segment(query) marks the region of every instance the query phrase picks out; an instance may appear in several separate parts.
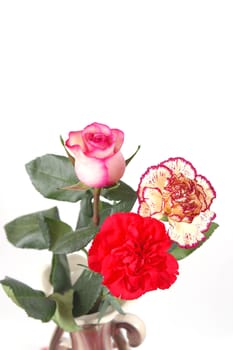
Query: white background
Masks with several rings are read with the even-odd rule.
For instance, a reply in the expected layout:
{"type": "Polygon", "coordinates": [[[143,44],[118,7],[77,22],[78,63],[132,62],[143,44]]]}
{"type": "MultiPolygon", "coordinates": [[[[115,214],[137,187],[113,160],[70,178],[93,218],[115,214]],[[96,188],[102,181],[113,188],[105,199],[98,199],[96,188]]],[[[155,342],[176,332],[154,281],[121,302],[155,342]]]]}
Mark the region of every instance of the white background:
{"type": "MultiPolygon", "coordinates": [[[[123,179],[136,189],[140,176],[148,166],[164,160],[171,156],[181,156],[191,161],[199,173],[207,177],[216,189],[217,197],[213,205],[220,227],[208,242],[201,249],[180,263],[180,274],[178,280],[169,290],[152,292],[139,299],[134,307],[134,312],[145,321],[147,329],[147,337],[140,349],[181,350],[233,348],[233,261],[232,246],[233,242],[232,221],[232,129],[231,123],[233,108],[233,20],[232,1],[221,0],[171,1],[110,1],[58,1],[22,1],[1,0],[0,5],[0,121],[1,182],[0,187],[0,279],[7,275],[19,279],[35,288],[40,288],[40,270],[51,257],[48,253],[14,248],[6,240],[3,226],[17,216],[52,207],[55,203],[44,198],[33,188],[24,167],[27,162],[46,153],[64,154],[58,136],[67,137],[68,131],[81,129],[93,121],[102,122],[125,131],[125,142],[122,150],[126,158],[132,154],[138,145],[142,146],[139,154],[129,166],[123,179]]],[[[47,344],[54,326],[30,319],[0,289],[0,349],[36,350],[47,344]]],[[[74,225],[76,218],[75,204],[58,203],[64,219],[74,225]]]]}

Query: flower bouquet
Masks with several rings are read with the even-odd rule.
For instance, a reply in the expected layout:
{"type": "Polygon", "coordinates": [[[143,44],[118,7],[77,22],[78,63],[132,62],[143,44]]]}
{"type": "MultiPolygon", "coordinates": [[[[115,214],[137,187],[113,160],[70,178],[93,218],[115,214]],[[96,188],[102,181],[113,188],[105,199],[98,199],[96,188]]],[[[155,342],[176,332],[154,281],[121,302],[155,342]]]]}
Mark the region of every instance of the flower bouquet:
{"type": "MultiPolygon", "coordinates": [[[[109,309],[116,310],[118,314],[124,315],[124,301],[137,299],[145,293],[159,289],[167,289],[175,282],[179,273],[178,261],[192,253],[207,240],[219,225],[213,221],[216,215],[211,209],[211,205],[216,195],[214,188],[204,176],[198,174],[193,165],[182,157],[170,158],[156,165],[149,166],[138,180],[138,188],[135,190],[121,180],[128,165],[137,153],[140,147],[126,161],[121,152],[121,147],[124,141],[124,132],[118,129],[112,129],[105,124],[93,123],[82,130],[70,132],[66,141],[61,138],[61,142],[64,149],[64,155],[47,154],[33,160],[26,164],[26,170],[34,187],[46,198],[55,200],[76,203],[78,214],[76,227],[72,228],[69,224],[61,220],[58,208],[55,207],[21,216],[6,224],[5,229],[8,241],[18,248],[45,249],[51,251],[51,262],[47,281],[51,287],[50,291],[36,290],[16,279],[6,277],[0,281],[6,294],[20,307],[26,311],[27,315],[45,322],[52,320],[56,323],[57,329],[49,349],[59,349],[59,338],[64,331],[71,335],[71,349],[78,349],[77,340],[74,335],[81,331],[82,327],[79,321],[82,317],[95,314],[99,323],[109,309]],[[70,259],[77,252],[84,259],[71,268],[70,259]],[[73,268],[79,272],[74,279],[73,268]]],[[[115,345],[122,349],[123,338],[115,332],[115,345]]]]}

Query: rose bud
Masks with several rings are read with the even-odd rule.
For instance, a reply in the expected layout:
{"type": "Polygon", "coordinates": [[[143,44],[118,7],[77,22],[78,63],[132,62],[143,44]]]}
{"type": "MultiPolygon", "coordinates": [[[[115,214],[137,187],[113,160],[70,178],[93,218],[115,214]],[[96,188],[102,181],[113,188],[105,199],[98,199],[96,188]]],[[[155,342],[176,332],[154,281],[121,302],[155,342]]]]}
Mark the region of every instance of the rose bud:
{"type": "Polygon", "coordinates": [[[73,153],[75,160],[75,171],[79,180],[90,187],[100,188],[112,185],[118,181],[124,174],[126,164],[123,156],[120,150],[124,140],[124,133],[118,129],[111,129],[106,125],[95,122],[87,126],[83,130],[77,131],[71,131],[65,145],[73,153]]]}

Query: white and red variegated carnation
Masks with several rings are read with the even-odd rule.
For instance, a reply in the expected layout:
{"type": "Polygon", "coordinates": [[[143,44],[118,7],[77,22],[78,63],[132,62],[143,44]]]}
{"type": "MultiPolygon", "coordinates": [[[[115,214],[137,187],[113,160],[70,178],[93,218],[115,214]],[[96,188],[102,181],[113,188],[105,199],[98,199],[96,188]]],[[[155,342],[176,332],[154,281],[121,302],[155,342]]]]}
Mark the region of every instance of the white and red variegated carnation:
{"type": "Polygon", "coordinates": [[[150,166],[141,177],[138,189],[139,206],[138,213],[143,216],[149,216],[160,219],[164,216],[168,218],[169,226],[168,232],[172,240],[176,242],[183,247],[191,247],[196,245],[205,238],[205,234],[216,214],[210,210],[211,203],[216,196],[215,191],[210,182],[203,176],[198,174],[192,164],[183,158],[178,157],[176,158],[171,158],[155,166],[150,166]]]}

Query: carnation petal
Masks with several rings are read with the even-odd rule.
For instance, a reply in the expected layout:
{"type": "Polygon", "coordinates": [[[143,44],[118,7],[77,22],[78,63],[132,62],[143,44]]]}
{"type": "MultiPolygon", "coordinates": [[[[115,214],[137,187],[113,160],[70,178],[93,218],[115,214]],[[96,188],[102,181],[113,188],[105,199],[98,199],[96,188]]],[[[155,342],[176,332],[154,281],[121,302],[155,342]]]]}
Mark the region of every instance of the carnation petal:
{"type": "Polygon", "coordinates": [[[138,211],[138,215],[139,214],[144,217],[149,217],[151,214],[150,208],[146,202],[144,201],[143,201],[139,203],[138,211]]]}
{"type": "Polygon", "coordinates": [[[201,175],[197,175],[196,178],[197,183],[202,187],[206,195],[206,199],[205,197],[207,208],[209,208],[214,198],[216,198],[216,193],[210,182],[203,176],[201,175]]]}
{"type": "Polygon", "coordinates": [[[196,246],[200,242],[205,239],[204,231],[206,232],[215,216],[215,213],[209,210],[205,210],[207,211],[200,213],[200,215],[196,216],[192,222],[192,223],[181,222],[177,222],[169,219],[170,226],[168,232],[171,239],[177,243],[182,247],[188,248],[196,246]]]}
{"type": "Polygon", "coordinates": [[[145,187],[143,191],[143,198],[144,202],[146,202],[150,209],[150,215],[152,216],[158,213],[160,213],[162,212],[162,208],[163,200],[161,192],[158,188],[153,188],[145,187]]]}
{"type": "Polygon", "coordinates": [[[169,158],[167,161],[162,162],[161,165],[168,167],[173,173],[177,174],[181,173],[185,176],[191,179],[194,179],[196,175],[196,170],[190,162],[181,157],[177,157],[173,158],[169,158]]]}
{"type": "Polygon", "coordinates": [[[175,258],[170,256],[168,252],[171,245],[171,241],[166,232],[165,226],[161,221],[148,217],[143,217],[134,213],[115,213],[105,219],[104,223],[92,243],[92,247],[89,251],[89,257],[88,261],[89,267],[103,276],[103,282],[114,296],[127,300],[135,299],[147,292],[152,290],[169,288],[175,281],[178,271],[178,264],[175,258]]]}
{"type": "Polygon", "coordinates": [[[190,248],[190,247],[194,246],[205,238],[204,234],[199,230],[198,229],[197,225],[193,224],[194,223],[176,222],[172,222],[172,220],[168,220],[173,223],[170,227],[168,231],[170,238],[177,243],[182,247],[190,248]]]}
{"type": "Polygon", "coordinates": [[[171,172],[167,167],[161,166],[150,166],[146,171],[141,177],[139,185],[138,190],[139,199],[143,199],[143,194],[144,188],[157,188],[161,190],[163,189],[167,181],[167,178],[171,176],[171,172]]]}

